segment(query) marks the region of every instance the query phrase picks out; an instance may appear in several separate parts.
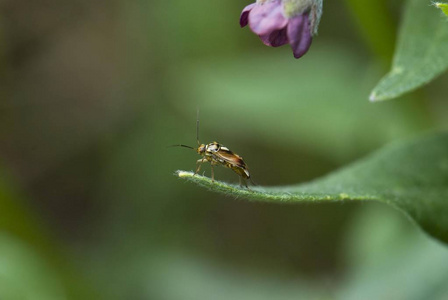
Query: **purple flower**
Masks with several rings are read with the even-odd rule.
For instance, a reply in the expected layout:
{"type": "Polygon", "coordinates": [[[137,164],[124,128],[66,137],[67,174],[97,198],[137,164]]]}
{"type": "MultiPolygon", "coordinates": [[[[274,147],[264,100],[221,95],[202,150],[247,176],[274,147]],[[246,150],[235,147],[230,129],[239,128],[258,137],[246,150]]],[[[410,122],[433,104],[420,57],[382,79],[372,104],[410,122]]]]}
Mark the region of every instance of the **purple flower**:
{"type": "Polygon", "coordinates": [[[307,52],[311,44],[313,35],[317,33],[317,28],[322,10],[322,0],[257,0],[257,2],[249,5],[244,8],[240,17],[240,24],[242,28],[248,25],[253,32],[258,35],[264,44],[273,47],[278,47],[286,44],[290,44],[295,58],[300,58],[307,52]]]}

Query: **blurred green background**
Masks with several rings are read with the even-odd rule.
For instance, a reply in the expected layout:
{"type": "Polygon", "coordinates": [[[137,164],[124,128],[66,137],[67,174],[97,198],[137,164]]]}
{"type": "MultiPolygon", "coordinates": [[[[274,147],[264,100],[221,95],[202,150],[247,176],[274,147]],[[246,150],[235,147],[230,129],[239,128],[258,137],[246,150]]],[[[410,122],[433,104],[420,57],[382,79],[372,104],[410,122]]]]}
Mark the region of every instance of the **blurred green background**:
{"type": "MultiPolygon", "coordinates": [[[[403,1],[325,1],[319,36],[315,38],[309,54],[295,61],[289,47],[266,48],[248,28],[239,28],[239,13],[250,1],[120,0],[1,1],[0,8],[0,299],[167,299],[448,299],[448,248],[429,238],[400,213],[378,204],[274,205],[227,198],[186,183],[173,175],[176,169],[193,170],[198,156],[191,150],[166,146],[179,143],[196,145],[196,109],[200,109],[200,138],[203,143],[217,140],[244,157],[256,182],[262,185],[286,185],[311,180],[353,161],[391,141],[414,136],[427,130],[447,127],[446,74],[418,92],[386,103],[368,103],[367,95],[386,71],[391,59],[403,1]]],[[[239,178],[228,169],[216,168],[216,179],[237,183],[239,178]]],[[[205,174],[210,177],[210,166],[204,166],[205,174]]]]}

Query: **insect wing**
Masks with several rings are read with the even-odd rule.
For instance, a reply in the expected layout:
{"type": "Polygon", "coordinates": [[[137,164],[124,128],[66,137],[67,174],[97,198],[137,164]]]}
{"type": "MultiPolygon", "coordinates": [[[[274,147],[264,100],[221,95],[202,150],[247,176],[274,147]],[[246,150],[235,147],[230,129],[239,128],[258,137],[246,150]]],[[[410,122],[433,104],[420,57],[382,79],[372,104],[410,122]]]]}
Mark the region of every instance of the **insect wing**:
{"type": "Polygon", "coordinates": [[[247,167],[245,163],[241,157],[228,149],[224,147],[221,147],[220,150],[213,154],[219,159],[217,160],[222,160],[240,168],[247,169],[247,167]]]}

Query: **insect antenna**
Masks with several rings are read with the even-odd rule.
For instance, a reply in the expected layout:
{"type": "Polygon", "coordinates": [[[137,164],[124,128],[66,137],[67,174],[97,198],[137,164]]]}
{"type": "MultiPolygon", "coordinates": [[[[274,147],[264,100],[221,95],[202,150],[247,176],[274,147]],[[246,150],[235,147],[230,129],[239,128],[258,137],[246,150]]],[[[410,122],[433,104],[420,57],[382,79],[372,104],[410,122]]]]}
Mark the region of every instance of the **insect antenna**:
{"type": "Polygon", "coordinates": [[[197,127],[196,125],[197,140],[197,144],[200,145],[199,138],[199,109],[197,109],[197,125],[196,123],[197,127]]]}
{"type": "Polygon", "coordinates": [[[183,147],[195,150],[195,148],[185,145],[181,144],[177,144],[175,145],[171,145],[167,147],[183,147]]]}

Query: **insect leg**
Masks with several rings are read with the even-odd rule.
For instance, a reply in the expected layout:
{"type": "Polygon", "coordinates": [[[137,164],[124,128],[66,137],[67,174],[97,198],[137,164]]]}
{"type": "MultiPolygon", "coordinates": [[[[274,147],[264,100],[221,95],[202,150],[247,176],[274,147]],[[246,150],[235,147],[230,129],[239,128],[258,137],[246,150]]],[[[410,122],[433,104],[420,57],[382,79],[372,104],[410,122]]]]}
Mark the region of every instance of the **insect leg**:
{"type": "Polygon", "coordinates": [[[245,179],[241,176],[239,176],[239,179],[240,187],[243,187],[242,183],[244,183],[245,187],[249,190],[251,189],[248,187],[246,179],[245,179]]]}
{"type": "Polygon", "coordinates": [[[213,164],[211,164],[211,168],[212,182],[214,182],[214,169],[213,164]]]}
{"type": "Polygon", "coordinates": [[[202,163],[206,162],[207,160],[204,158],[197,160],[197,168],[195,173],[193,174],[195,175],[199,173],[197,172],[199,172],[202,165],[202,163]]]}
{"type": "Polygon", "coordinates": [[[257,186],[257,184],[253,181],[251,177],[249,179],[252,184],[252,185],[257,186]]]}

